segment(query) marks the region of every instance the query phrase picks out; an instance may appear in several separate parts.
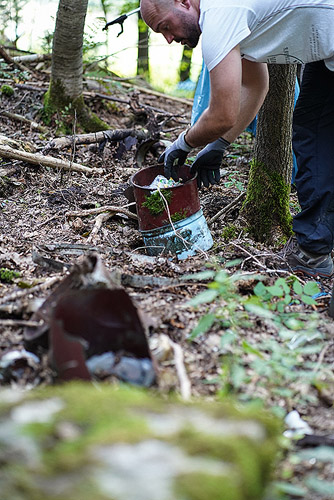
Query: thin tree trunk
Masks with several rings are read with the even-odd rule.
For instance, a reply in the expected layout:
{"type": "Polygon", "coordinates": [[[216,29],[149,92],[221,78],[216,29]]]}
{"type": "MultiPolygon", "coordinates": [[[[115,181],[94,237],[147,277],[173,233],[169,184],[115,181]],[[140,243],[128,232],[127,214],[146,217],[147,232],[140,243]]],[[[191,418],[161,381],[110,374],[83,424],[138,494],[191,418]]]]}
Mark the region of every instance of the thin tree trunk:
{"type": "Polygon", "coordinates": [[[149,81],[149,30],[146,24],[142,20],[140,14],[138,14],[138,43],[137,66],[137,75],[143,75],[149,81]]]}
{"type": "Polygon", "coordinates": [[[85,20],[88,4],[88,0],[59,0],[53,43],[52,57],[51,76],[49,89],[44,98],[44,109],[46,116],[51,116],[56,112],[61,115],[61,127],[65,133],[69,127],[63,117],[70,116],[71,122],[75,116],[86,132],[91,132],[108,129],[107,125],[90,111],[84,102],[83,95],[83,39],[85,20]]]}
{"type": "Polygon", "coordinates": [[[191,62],[193,50],[189,47],[186,44],[183,49],[182,57],[180,67],[179,73],[179,77],[181,82],[188,80],[190,77],[191,66],[191,62]]]}
{"type": "Polygon", "coordinates": [[[55,81],[61,81],[67,96],[73,100],[81,96],[83,89],[82,75],[83,71],[82,48],[83,50],[83,37],[86,13],[87,12],[88,0],[60,0],[57,14],[56,25],[53,42],[52,73],[52,79],[55,81]]]}

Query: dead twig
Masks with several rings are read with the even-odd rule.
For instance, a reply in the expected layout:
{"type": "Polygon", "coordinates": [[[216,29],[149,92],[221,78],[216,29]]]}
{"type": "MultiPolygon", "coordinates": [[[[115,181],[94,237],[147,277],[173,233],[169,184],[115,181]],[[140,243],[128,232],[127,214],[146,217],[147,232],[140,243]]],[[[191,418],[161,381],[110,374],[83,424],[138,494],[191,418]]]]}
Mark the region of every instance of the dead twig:
{"type": "Polygon", "coordinates": [[[189,400],[191,396],[191,384],[185,369],[183,352],[180,346],[176,343],[170,340],[170,344],[173,350],[174,354],[174,358],[175,366],[179,381],[180,385],[180,391],[181,397],[185,400],[189,400]]]}
{"type": "Polygon", "coordinates": [[[61,276],[57,276],[48,279],[42,283],[39,284],[31,288],[23,290],[19,290],[0,298],[0,304],[7,304],[5,303],[16,301],[17,299],[21,299],[26,296],[31,294],[45,290],[49,288],[59,281],[59,280],[63,278],[61,276]]]}
{"type": "MultiPolygon", "coordinates": [[[[85,92],[83,93],[84,97],[97,98],[108,100],[122,104],[125,104],[131,106],[131,100],[127,100],[114,97],[110,95],[96,92],[85,92]]],[[[174,114],[160,108],[157,108],[153,106],[146,104],[142,103],[138,103],[139,107],[145,110],[149,110],[165,115],[170,119],[172,117],[184,117],[184,114],[174,114]]],[[[188,121],[184,123],[189,123],[188,121]]]]}
{"type": "MultiPolygon", "coordinates": [[[[104,212],[121,213],[135,220],[138,220],[138,216],[125,208],[121,207],[113,206],[106,206],[102,207],[80,211],[67,212],[65,215],[67,217],[79,217],[84,216],[95,215],[100,214],[104,212]]],[[[109,214],[110,218],[111,214],[109,214]]]]}
{"type": "Polygon", "coordinates": [[[31,164],[49,167],[56,169],[65,170],[70,170],[88,175],[101,174],[103,173],[103,169],[94,167],[90,168],[76,163],[72,163],[66,160],[63,160],[49,156],[44,156],[38,153],[34,154],[23,151],[15,150],[12,147],[0,145],[0,157],[13,159],[23,161],[31,164]]]}
{"type": "Polygon", "coordinates": [[[48,90],[48,86],[36,82],[36,84],[35,85],[29,84],[16,83],[14,84],[15,88],[18,88],[31,91],[43,92],[43,93],[47,91],[48,90]]]}
{"type": "Polygon", "coordinates": [[[327,351],[333,344],[333,342],[329,342],[329,343],[325,345],[321,351],[316,365],[313,370],[313,374],[316,374],[317,372],[320,368],[322,363],[323,363],[324,357],[327,351]]]}
{"type": "Polygon", "coordinates": [[[102,226],[102,224],[108,220],[111,216],[112,214],[108,212],[108,213],[103,212],[96,217],[94,226],[88,238],[87,237],[87,242],[95,244],[97,235],[102,226]]]}
{"type": "Polygon", "coordinates": [[[46,225],[50,222],[56,219],[64,217],[63,216],[63,214],[59,215],[60,214],[57,214],[40,223],[36,225],[37,230],[38,229],[46,225]]]}
{"type": "Polygon", "coordinates": [[[62,255],[82,255],[86,253],[93,252],[103,253],[104,252],[112,253],[112,248],[103,246],[103,249],[96,246],[83,244],[79,243],[73,244],[66,243],[60,242],[62,243],[42,244],[37,247],[42,251],[51,253],[58,252],[62,255]]]}
{"type": "Polygon", "coordinates": [[[37,327],[41,325],[41,323],[35,321],[23,320],[4,319],[0,319],[0,326],[15,327],[20,326],[37,327]]]}
{"type": "Polygon", "coordinates": [[[218,219],[225,215],[238,205],[240,201],[241,201],[245,198],[246,194],[246,192],[242,192],[241,194],[230,203],[213,216],[208,222],[208,225],[210,225],[216,221],[218,219]]]}
{"type": "MultiPolygon", "coordinates": [[[[179,102],[188,106],[193,106],[193,99],[190,99],[173,96],[167,95],[160,92],[130,83],[125,82],[121,79],[116,78],[110,79],[105,78],[101,80],[105,83],[112,84],[112,81],[119,81],[122,87],[134,89],[146,94],[164,98],[169,101],[179,102]]],[[[100,79],[94,78],[87,78],[87,80],[93,80],[91,81],[97,80],[101,81],[100,79]]]]}
{"type": "Polygon", "coordinates": [[[33,129],[37,130],[42,133],[46,133],[47,129],[36,122],[29,119],[21,115],[13,113],[6,111],[0,111],[0,114],[12,120],[28,124],[29,125],[31,129],[33,129]]]}

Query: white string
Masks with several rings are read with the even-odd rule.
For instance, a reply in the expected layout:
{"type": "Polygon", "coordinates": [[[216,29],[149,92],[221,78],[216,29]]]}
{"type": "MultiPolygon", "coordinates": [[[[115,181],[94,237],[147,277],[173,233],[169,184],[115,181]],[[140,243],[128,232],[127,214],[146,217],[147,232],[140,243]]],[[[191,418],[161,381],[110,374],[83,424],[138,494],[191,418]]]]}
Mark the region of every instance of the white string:
{"type": "MultiPolygon", "coordinates": [[[[174,225],[170,214],[168,203],[159,186],[157,186],[157,190],[162,198],[169,221],[175,235],[177,237],[187,246],[190,247],[193,245],[183,238],[181,234],[179,234],[174,225]]],[[[198,246],[199,245],[194,244],[195,249],[198,249],[200,253],[204,255],[207,260],[209,259],[209,255],[202,249],[198,246]]]]}

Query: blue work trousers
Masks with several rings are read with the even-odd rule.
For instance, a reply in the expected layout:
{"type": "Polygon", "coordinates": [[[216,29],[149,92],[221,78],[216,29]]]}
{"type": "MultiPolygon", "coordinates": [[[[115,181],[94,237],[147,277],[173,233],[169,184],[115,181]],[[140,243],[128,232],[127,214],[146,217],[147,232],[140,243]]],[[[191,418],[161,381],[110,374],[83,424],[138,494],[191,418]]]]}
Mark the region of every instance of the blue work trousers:
{"type": "Polygon", "coordinates": [[[334,240],[334,72],[328,70],[323,61],[313,63],[306,64],[303,73],[299,97],[295,106],[293,122],[293,147],[297,162],[298,168],[295,180],[301,211],[294,217],[293,228],[299,244],[308,252],[322,254],[330,253],[333,248],[334,240]]]}

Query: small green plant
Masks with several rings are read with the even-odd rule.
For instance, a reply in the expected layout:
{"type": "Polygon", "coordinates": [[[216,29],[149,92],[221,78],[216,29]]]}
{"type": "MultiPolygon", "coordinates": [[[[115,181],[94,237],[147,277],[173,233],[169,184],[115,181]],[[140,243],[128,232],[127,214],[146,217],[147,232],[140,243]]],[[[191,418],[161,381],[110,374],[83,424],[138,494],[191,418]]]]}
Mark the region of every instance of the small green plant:
{"type": "Polygon", "coordinates": [[[11,283],[15,280],[14,279],[19,277],[20,275],[20,273],[11,270],[7,268],[0,268],[0,282],[5,283],[11,283]]]}
{"type": "Polygon", "coordinates": [[[7,97],[10,97],[14,95],[14,88],[7,84],[5,84],[1,86],[1,94],[7,97]]]}
{"type": "MultiPolygon", "coordinates": [[[[323,335],[319,329],[320,317],[316,310],[300,310],[301,303],[307,306],[316,304],[315,295],[319,293],[318,283],[311,281],[302,285],[295,276],[279,278],[272,285],[266,285],[259,279],[250,295],[239,295],[236,284],[248,278],[239,273],[229,274],[227,269],[217,271],[208,271],[206,278],[213,278],[206,290],[195,297],[188,304],[192,306],[208,304],[208,311],[201,318],[189,336],[189,341],[213,329],[221,333],[222,373],[220,394],[237,393],[242,400],[271,398],[270,394],[290,401],[290,406],[294,400],[304,403],[315,400],[314,394],[308,389],[312,386],[316,386],[319,380],[334,379],[330,370],[314,361],[323,348],[323,335]],[[253,327],[256,321],[259,330],[264,329],[273,333],[270,335],[258,335],[250,341],[245,335],[249,326],[253,327]],[[251,385],[254,389],[251,394],[240,389],[251,385]]],[[[277,406],[276,411],[282,414],[285,410],[277,406]]]]}
{"type": "Polygon", "coordinates": [[[228,175],[228,180],[224,182],[224,186],[227,188],[229,188],[233,187],[237,189],[241,192],[245,191],[245,188],[243,182],[239,180],[240,175],[238,172],[234,172],[228,175]]]}
{"type": "MultiPolygon", "coordinates": [[[[229,147],[229,152],[226,157],[233,158],[238,158],[243,155],[251,153],[252,149],[252,148],[251,144],[245,144],[231,143],[229,147]]],[[[251,139],[249,136],[249,140],[251,141],[251,139]]]]}
{"type": "Polygon", "coordinates": [[[156,191],[149,195],[145,196],[145,201],[141,204],[148,209],[152,215],[157,216],[163,213],[165,209],[165,202],[163,198],[164,197],[168,204],[170,203],[172,196],[172,190],[159,190],[161,191],[156,191]],[[161,194],[164,196],[162,198],[161,194]]]}
{"type": "Polygon", "coordinates": [[[188,214],[187,209],[184,209],[171,215],[171,218],[172,222],[177,222],[182,220],[186,218],[188,214]]]}
{"type": "Polygon", "coordinates": [[[71,128],[71,122],[73,121],[72,104],[72,103],[67,104],[69,105],[63,106],[65,107],[58,112],[57,111],[57,116],[55,119],[55,123],[57,127],[57,129],[61,132],[67,133],[70,132],[71,128]]]}
{"type": "Polygon", "coordinates": [[[222,237],[225,241],[229,241],[236,238],[237,234],[237,230],[238,231],[236,227],[232,225],[227,225],[223,230],[221,235],[222,237]]]}

